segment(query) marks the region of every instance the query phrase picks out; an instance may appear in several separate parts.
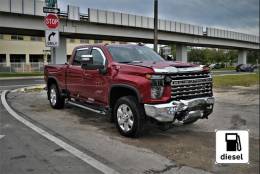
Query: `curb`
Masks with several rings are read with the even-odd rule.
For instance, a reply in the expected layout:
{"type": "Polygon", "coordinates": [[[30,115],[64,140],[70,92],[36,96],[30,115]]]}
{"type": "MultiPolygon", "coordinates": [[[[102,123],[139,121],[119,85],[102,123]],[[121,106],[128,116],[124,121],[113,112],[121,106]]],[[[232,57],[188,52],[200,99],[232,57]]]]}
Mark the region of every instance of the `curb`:
{"type": "Polygon", "coordinates": [[[42,84],[38,85],[35,85],[27,87],[24,87],[12,90],[9,92],[25,92],[27,90],[40,89],[44,89],[46,85],[42,84]]]}
{"type": "Polygon", "coordinates": [[[24,77],[0,77],[0,80],[15,80],[30,79],[42,79],[45,77],[43,76],[28,76],[24,77]]]}
{"type": "Polygon", "coordinates": [[[210,72],[215,73],[213,72],[218,73],[220,73],[225,72],[223,73],[228,72],[237,72],[234,70],[225,70],[213,71],[213,70],[210,72]]]}
{"type": "Polygon", "coordinates": [[[235,76],[244,75],[257,74],[255,73],[241,73],[237,74],[212,74],[213,78],[215,76],[235,76]]]}

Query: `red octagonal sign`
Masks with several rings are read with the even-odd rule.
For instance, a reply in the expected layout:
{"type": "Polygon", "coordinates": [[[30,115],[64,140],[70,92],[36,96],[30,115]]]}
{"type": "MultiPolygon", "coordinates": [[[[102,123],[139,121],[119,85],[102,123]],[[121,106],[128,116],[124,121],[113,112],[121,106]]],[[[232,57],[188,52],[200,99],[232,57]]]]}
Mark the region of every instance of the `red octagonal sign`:
{"type": "Polygon", "coordinates": [[[44,21],[46,26],[50,29],[56,29],[59,25],[59,19],[57,15],[55,14],[48,14],[45,18],[45,20],[44,21]]]}

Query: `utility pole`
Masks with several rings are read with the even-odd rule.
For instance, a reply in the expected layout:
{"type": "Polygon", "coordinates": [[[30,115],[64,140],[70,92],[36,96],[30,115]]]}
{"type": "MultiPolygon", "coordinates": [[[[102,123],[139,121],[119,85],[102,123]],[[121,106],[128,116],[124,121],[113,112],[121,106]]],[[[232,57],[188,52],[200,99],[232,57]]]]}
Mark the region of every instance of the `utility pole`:
{"type": "Polygon", "coordinates": [[[154,51],[157,52],[158,50],[158,0],[154,0],[154,51]]]}

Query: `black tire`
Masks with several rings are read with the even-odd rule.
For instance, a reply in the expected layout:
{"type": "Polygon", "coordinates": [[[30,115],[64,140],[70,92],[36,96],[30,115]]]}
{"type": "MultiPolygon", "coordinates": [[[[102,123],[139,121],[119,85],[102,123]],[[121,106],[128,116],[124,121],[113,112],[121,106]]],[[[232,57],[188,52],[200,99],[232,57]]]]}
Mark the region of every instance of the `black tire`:
{"type": "Polygon", "coordinates": [[[65,99],[61,96],[58,88],[56,84],[51,84],[49,88],[48,89],[48,97],[51,107],[55,109],[60,109],[64,107],[65,99]],[[53,100],[52,96],[52,92],[54,92],[56,96],[56,101],[53,100]]]}
{"type": "Polygon", "coordinates": [[[133,96],[126,96],[119,98],[116,103],[114,109],[113,107],[114,118],[116,125],[117,128],[121,135],[128,137],[136,137],[140,136],[143,130],[145,119],[144,109],[137,100],[137,98],[133,96]],[[124,121],[123,125],[119,123],[120,117],[120,111],[118,110],[122,109],[124,109],[120,107],[125,107],[123,106],[128,106],[128,110],[129,108],[133,116],[128,117],[128,120],[133,121],[132,126],[128,126],[129,130],[122,130],[126,127],[124,127],[126,123],[126,122],[129,123],[129,121],[124,121]],[[123,128],[120,126],[123,126],[123,128]]]}

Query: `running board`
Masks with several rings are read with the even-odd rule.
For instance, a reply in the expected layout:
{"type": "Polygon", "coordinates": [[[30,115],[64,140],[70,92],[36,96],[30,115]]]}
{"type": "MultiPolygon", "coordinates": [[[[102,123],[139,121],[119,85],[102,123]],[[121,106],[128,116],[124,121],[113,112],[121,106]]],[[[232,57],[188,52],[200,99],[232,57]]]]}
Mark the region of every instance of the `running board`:
{"type": "Polygon", "coordinates": [[[75,103],[71,101],[67,101],[67,103],[77,107],[91,111],[99,114],[106,115],[106,112],[104,111],[97,110],[83,105],[76,103],[75,103]]]}

